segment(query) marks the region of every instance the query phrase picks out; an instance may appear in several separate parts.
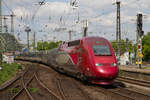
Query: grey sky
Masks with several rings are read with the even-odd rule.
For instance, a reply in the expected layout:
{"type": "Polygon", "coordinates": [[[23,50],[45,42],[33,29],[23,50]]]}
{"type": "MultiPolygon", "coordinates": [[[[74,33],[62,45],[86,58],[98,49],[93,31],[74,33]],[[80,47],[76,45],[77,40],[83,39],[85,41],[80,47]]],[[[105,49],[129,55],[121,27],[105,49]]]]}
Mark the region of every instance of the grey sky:
{"type": "MultiPolygon", "coordinates": [[[[21,41],[24,43],[26,42],[26,34],[24,30],[26,26],[30,26],[32,28],[31,39],[33,38],[33,32],[35,31],[37,34],[37,40],[43,39],[46,40],[52,40],[56,37],[57,40],[68,40],[68,32],[69,30],[73,30],[73,39],[81,38],[82,36],[82,31],[81,29],[83,20],[88,19],[89,23],[88,35],[91,36],[102,36],[110,40],[114,40],[115,39],[116,11],[116,5],[112,4],[116,1],[114,0],[77,0],[77,6],[79,6],[75,8],[69,5],[71,0],[46,0],[46,4],[41,6],[39,10],[37,10],[39,7],[38,2],[43,0],[2,0],[8,5],[9,9],[5,6],[3,1],[3,14],[10,14],[12,13],[8,10],[10,9],[14,12],[16,16],[15,19],[15,35],[20,34],[21,41]],[[66,28],[66,30],[63,30],[57,31],[58,28],[66,28]],[[36,11],[38,11],[37,12],[33,20],[33,17],[36,11]]],[[[141,12],[147,16],[144,20],[144,29],[145,33],[148,31],[150,31],[149,27],[150,21],[150,9],[149,11],[150,5],[150,0],[121,0],[121,24],[122,38],[127,38],[127,37],[131,40],[135,40],[136,22],[136,13],[141,12]]]]}

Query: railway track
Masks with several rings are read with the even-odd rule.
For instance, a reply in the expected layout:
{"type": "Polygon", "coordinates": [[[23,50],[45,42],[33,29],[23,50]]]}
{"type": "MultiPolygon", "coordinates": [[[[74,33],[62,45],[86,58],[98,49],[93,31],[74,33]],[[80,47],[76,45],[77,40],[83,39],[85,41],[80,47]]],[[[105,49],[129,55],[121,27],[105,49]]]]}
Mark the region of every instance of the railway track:
{"type": "Polygon", "coordinates": [[[116,87],[118,88],[108,90],[116,94],[129,98],[129,100],[150,100],[150,96],[149,95],[145,95],[145,94],[134,91],[126,89],[127,88],[116,87]]]}
{"type": "Polygon", "coordinates": [[[12,81],[9,82],[4,86],[0,89],[0,95],[1,93],[0,98],[3,100],[8,100],[12,98],[18,93],[18,94],[22,92],[23,88],[23,85],[20,83],[22,83],[21,79],[22,81],[22,76],[28,72],[28,67],[23,73],[18,75],[18,77],[17,77],[12,81]]]}
{"type": "Polygon", "coordinates": [[[116,99],[121,100],[135,100],[130,97],[123,94],[118,93],[114,91],[110,90],[107,89],[102,87],[101,85],[100,87],[98,86],[94,87],[92,87],[93,90],[100,93],[106,95],[102,98],[105,100],[118,100],[116,99]]]}
{"type": "MultiPolygon", "coordinates": [[[[28,67],[25,71],[26,72],[24,72],[18,76],[15,80],[8,83],[5,87],[6,88],[2,88],[0,91],[1,95],[0,98],[1,96],[1,100],[13,100],[17,98],[25,89],[26,85],[28,85],[33,78],[33,75],[31,75],[32,71],[31,68],[28,67]],[[26,78],[26,80],[23,79],[26,78]]],[[[27,95],[28,97],[30,96],[28,95],[27,95]]]]}
{"type": "Polygon", "coordinates": [[[18,100],[23,99],[28,100],[26,99],[33,100],[50,100],[48,99],[57,100],[62,100],[61,98],[57,96],[54,92],[50,91],[40,80],[38,77],[37,72],[36,74],[36,69],[32,67],[30,67],[14,81],[10,83],[9,84],[9,85],[4,88],[5,89],[0,90],[1,95],[0,96],[1,100],[16,100],[16,99],[18,100]],[[34,93],[32,90],[32,89],[37,89],[34,93]],[[14,91],[10,93],[10,89],[15,89],[11,91],[14,91]],[[26,95],[25,98],[21,98],[25,96],[21,95],[24,94],[26,95]]]}
{"type": "Polygon", "coordinates": [[[150,88],[150,81],[146,81],[134,79],[133,78],[121,77],[121,76],[117,78],[116,81],[123,82],[124,82],[137,85],[145,87],[150,88]]]}
{"type": "MultiPolygon", "coordinates": [[[[51,98],[53,100],[93,100],[83,91],[81,91],[83,90],[79,88],[77,84],[76,86],[76,84],[72,82],[73,81],[65,78],[63,78],[65,77],[59,74],[57,74],[58,77],[56,78],[55,76],[56,81],[57,91],[59,91],[60,95],[61,96],[56,95],[53,91],[49,90],[40,80],[40,78],[38,78],[38,74],[39,72],[37,71],[34,73],[36,81],[38,81],[37,83],[43,87],[44,89],[50,93],[55,97],[58,97],[54,99],[55,98],[51,98]]],[[[49,99],[46,100],[49,100],[50,98],[50,96],[49,99]]],[[[43,99],[45,100],[47,99],[43,99]]]]}
{"type": "MultiPolygon", "coordinates": [[[[37,72],[35,72],[34,75],[36,80],[38,84],[42,89],[44,91],[48,93],[49,94],[44,97],[47,97],[43,99],[45,100],[50,100],[48,99],[53,100],[62,100],[59,96],[52,91],[42,83],[38,77],[37,72]]],[[[47,93],[42,92],[42,94],[46,95],[45,94],[47,93]]],[[[38,99],[40,100],[39,97],[38,99]]],[[[37,100],[37,99],[36,98],[36,100],[37,100]]]]}
{"type": "MultiPolygon", "coordinates": [[[[119,94],[118,95],[126,97],[130,100],[150,100],[150,95],[148,94],[143,93],[140,91],[141,92],[134,90],[130,89],[123,87],[122,87],[118,85],[114,85],[115,88],[111,89],[108,90],[115,94],[119,94]]],[[[137,85],[148,88],[150,88],[150,82],[141,80],[139,80],[131,78],[121,77],[119,77],[115,80],[118,82],[124,82],[132,84],[137,85]]]]}
{"type": "MultiPolygon", "coordinates": [[[[100,86],[101,87],[97,86],[99,87],[95,86],[97,87],[93,87],[92,86],[93,90],[100,92],[98,93],[102,93],[106,95],[104,99],[105,100],[115,100],[119,99],[120,100],[150,100],[150,96],[148,95],[143,94],[138,92],[129,90],[125,88],[118,87],[118,86],[112,89],[103,88],[100,86]]],[[[63,100],[89,100],[89,97],[86,98],[84,95],[84,93],[82,94],[83,93],[79,92],[79,88],[77,91],[77,87],[74,87],[74,85],[72,89],[71,87],[71,91],[69,88],[68,90],[68,86],[72,87],[70,86],[75,83],[69,81],[65,79],[59,78],[57,78],[56,82],[60,93],[63,100]],[[82,97],[84,98],[78,98],[79,96],[82,97]],[[75,88],[76,88],[75,91],[72,90],[75,90],[73,89],[75,88]],[[73,94],[73,96],[68,94],[73,94]],[[76,93],[78,94],[75,94],[74,93],[74,92],[76,93]],[[72,97],[74,96],[77,96],[76,97],[72,97]],[[82,95],[80,95],[81,93],[82,95]]],[[[137,81],[136,79],[134,82],[131,82],[135,84],[137,83],[137,81]],[[136,83],[134,83],[135,81],[136,83]]],[[[143,86],[147,86],[149,84],[146,82],[144,82],[144,84],[148,84],[143,86]]],[[[123,81],[123,79],[120,79],[120,81],[123,81]]],[[[138,83],[138,84],[142,84],[140,83],[138,83]]],[[[132,78],[131,80],[133,80],[132,78]]],[[[143,82],[142,80],[141,82],[143,82]]],[[[91,98],[90,100],[92,100],[91,98]]]]}
{"type": "Polygon", "coordinates": [[[75,83],[73,80],[71,80],[64,78],[60,77],[56,79],[56,82],[60,93],[63,99],[64,100],[92,100],[91,97],[76,84],[75,83]]]}
{"type": "Polygon", "coordinates": [[[32,80],[34,78],[34,75],[30,76],[32,72],[30,68],[21,76],[21,82],[20,85],[22,85],[22,88],[20,90],[18,90],[18,92],[16,92],[16,94],[13,96],[9,100],[15,100],[23,92],[23,90],[25,90],[29,99],[30,98],[31,100],[33,100],[32,96],[30,94],[28,90],[26,87],[32,80]],[[31,72],[30,71],[31,71],[31,72]],[[30,77],[29,77],[30,76],[30,77]]]}
{"type": "MultiPolygon", "coordinates": [[[[150,96],[148,95],[143,94],[135,91],[127,90],[129,89],[113,86],[109,87],[101,86],[93,85],[95,86],[91,86],[85,87],[91,89],[96,94],[97,91],[97,94],[104,96],[102,97],[100,96],[99,98],[103,100],[150,100],[150,96]]],[[[97,96],[93,94],[93,97],[97,96]]]]}

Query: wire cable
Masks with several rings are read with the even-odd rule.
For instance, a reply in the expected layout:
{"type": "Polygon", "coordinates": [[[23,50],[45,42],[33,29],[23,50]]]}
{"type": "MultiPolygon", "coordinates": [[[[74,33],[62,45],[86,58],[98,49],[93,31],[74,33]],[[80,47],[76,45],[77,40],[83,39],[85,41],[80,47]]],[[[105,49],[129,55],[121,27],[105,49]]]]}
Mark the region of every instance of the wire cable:
{"type": "Polygon", "coordinates": [[[9,10],[13,13],[12,9],[8,7],[7,3],[3,0],[2,1],[3,3],[7,8],[9,10]]]}
{"type": "Polygon", "coordinates": [[[34,20],[34,19],[37,13],[43,4],[44,4],[45,0],[44,0],[40,2],[37,3],[39,3],[39,7],[35,12],[32,17],[33,22],[34,20]]]}

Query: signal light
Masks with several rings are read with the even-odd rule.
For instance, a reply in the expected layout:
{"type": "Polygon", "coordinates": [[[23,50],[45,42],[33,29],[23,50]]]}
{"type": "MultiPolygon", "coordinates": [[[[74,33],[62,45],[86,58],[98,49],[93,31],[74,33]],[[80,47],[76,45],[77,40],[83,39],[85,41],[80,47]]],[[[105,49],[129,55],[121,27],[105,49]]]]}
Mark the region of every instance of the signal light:
{"type": "Polygon", "coordinates": [[[144,31],[142,30],[143,24],[142,17],[144,16],[142,14],[138,14],[137,17],[137,28],[138,34],[141,38],[144,34],[144,31]]]}
{"type": "Polygon", "coordinates": [[[144,35],[144,31],[141,31],[139,34],[140,38],[141,37],[144,35]]]}
{"type": "Polygon", "coordinates": [[[138,49],[142,48],[141,47],[141,45],[138,45],[138,49]]]}

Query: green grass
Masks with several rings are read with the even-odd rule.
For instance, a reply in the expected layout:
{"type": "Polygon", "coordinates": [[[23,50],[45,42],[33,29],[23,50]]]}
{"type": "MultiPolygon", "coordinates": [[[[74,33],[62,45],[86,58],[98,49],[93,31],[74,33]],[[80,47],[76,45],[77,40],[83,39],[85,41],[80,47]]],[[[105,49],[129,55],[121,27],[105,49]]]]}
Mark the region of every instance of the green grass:
{"type": "Polygon", "coordinates": [[[150,71],[150,67],[146,67],[144,68],[142,69],[149,69],[150,71]]]}
{"type": "Polygon", "coordinates": [[[16,72],[20,69],[22,69],[22,66],[21,65],[16,63],[10,64],[2,63],[4,64],[0,65],[2,68],[2,70],[0,70],[0,85],[12,77],[14,74],[16,72]]]}
{"type": "Polygon", "coordinates": [[[33,93],[37,92],[38,90],[38,88],[29,88],[29,91],[33,93]]]}
{"type": "Polygon", "coordinates": [[[119,70],[118,75],[121,76],[123,72],[124,71],[119,70]]]}
{"type": "Polygon", "coordinates": [[[19,92],[19,88],[12,88],[10,89],[9,90],[10,93],[15,93],[19,92]]]}

